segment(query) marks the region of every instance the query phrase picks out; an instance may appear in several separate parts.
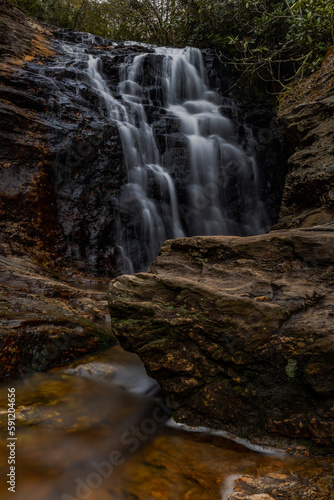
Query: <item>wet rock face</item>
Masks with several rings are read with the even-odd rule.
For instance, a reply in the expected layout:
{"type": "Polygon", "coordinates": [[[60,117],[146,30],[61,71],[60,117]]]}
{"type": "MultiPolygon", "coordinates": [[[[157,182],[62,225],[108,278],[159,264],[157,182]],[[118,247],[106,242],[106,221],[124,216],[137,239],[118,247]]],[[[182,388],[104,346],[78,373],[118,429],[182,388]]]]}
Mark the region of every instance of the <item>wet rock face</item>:
{"type": "Polygon", "coordinates": [[[5,65],[8,61],[13,65],[19,65],[23,56],[28,60],[32,56],[46,56],[52,54],[50,48],[47,42],[48,37],[51,35],[50,26],[43,26],[27,16],[18,10],[13,11],[1,0],[0,10],[1,16],[0,39],[1,65],[1,70],[5,69],[5,65]]]}
{"type": "Polygon", "coordinates": [[[333,68],[334,58],[334,51],[331,50],[319,70],[314,74],[300,83],[294,86],[290,92],[286,94],[281,104],[280,117],[286,126],[284,134],[294,151],[289,160],[289,169],[278,224],[274,228],[311,227],[318,224],[330,222],[334,219],[334,120],[333,116],[334,102],[333,68]]]}
{"type": "Polygon", "coordinates": [[[285,120],[278,121],[276,90],[270,89],[271,83],[266,84],[258,78],[251,79],[243,78],[241,72],[234,67],[228,59],[220,60],[212,49],[204,49],[203,56],[210,87],[222,96],[227,104],[231,98],[235,104],[235,112],[232,116],[228,115],[228,106],[223,106],[223,111],[235,124],[240,142],[246,150],[252,142],[256,150],[256,159],[260,168],[259,172],[262,194],[271,224],[277,224],[286,178],[288,171],[288,158],[292,155],[294,146],[288,139],[283,137],[285,126],[285,120]],[[247,128],[251,133],[246,134],[247,128]]]}
{"type": "Polygon", "coordinates": [[[197,237],[167,241],[148,273],[118,277],[110,286],[109,303],[114,331],[123,346],[140,355],[150,375],[160,382],[178,420],[191,425],[202,425],[228,430],[258,442],[284,446],[295,442],[317,449],[333,450],[333,320],[334,238],[333,225],[317,231],[297,230],[247,238],[227,237],[197,237]]]}
{"type": "Polygon", "coordinates": [[[44,254],[52,253],[53,241],[61,238],[56,223],[54,198],[45,167],[49,153],[49,149],[45,140],[45,124],[40,119],[47,101],[33,87],[32,83],[21,78],[20,72],[22,65],[27,63],[35,57],[52,57],[53,52],[49,42],[51,31],[39,26],[19,12],[14,12],[2,3],[0,10],[2,25],[0,32],[0,44],[2,55],[0,70],[1,85],[0,90],[0,160],[1,164],[0,175],[0,218],[1,248],[2,252],[23,251],[24,246],[28,252],[34,246],[39,247],[42,259],[44,254]]]}
{"type": "Polygon", "coordinates": [[[28,373],[45,370],[53,365],[87,353],[97,351],[115,343],[115,338],[111,333],[106,319],[108,311],[104,283],[75,282],[73,278],[52,274],[31,262],[26,258],[0,256],[0,380],[16,377],[23,377],[28,373]]]}
{"type": "Polygon", "coordinates": [[[126,178],[119,135],[116,125],[105,118],[97,96],[80,79],[80,74],[69,59],[65,57],[60,44],[54,41],[51,31],[32,25],[19,16],[14,22],[11,10],[3,8],[3,14],[9,30],[13,23],[14,36],[3,43],[7,48],[5,63],[1,67],[0,110],[1,120],[0,135],[2,168],[0,181],[1,247],[3,253],[28,254],[47,265],[69,265],[94,274],[116,274],[114,234],[115,230],[115,209],[120,188],[126,178]],[[37,57],[36,40],[39,36],[38,43],[45,46],[44,57],[37,57]]]}

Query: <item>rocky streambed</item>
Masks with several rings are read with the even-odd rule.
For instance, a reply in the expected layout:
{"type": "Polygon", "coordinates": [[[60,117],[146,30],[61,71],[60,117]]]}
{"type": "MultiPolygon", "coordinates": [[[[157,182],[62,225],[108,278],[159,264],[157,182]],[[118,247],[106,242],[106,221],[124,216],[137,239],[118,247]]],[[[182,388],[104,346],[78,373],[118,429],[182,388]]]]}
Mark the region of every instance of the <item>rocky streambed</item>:
{"type": "MultiPolygon", "coordinates": [[[[222,436],[177,428],[169,423],[170,411],[158,397],[157,384],[147,376],[138,356],[124,351],[118,345],[101,353],[87,356],[44,373],[38,373],[10,383],[16,390],[16,425],[18,438],[17,471],[19,478],[15,495],[20,500],[31,498],[38,500],[67,500],[86,496],[93,500],[126,500],[130,498],[170,500],[182,499],[235,500],[273,500],[282,498],[294,500],[311,499],[330,500],[333,481],[330,458],[305,459],[302,455],[293,457],[259,449],[255,452],[222,436]]],[[[7,411],[0,409],[0,460],[4,465],[7,458],[6,439],[7,411]]],[[[0,400],[1,408],[6,406],[8,384],[3,382],[0,386],[0,400]]],[[[0,482],[1,499],[13,498],[5,482],[0,482]]],[[[7,468],[2,464],[1,472],[7,468]]]]}

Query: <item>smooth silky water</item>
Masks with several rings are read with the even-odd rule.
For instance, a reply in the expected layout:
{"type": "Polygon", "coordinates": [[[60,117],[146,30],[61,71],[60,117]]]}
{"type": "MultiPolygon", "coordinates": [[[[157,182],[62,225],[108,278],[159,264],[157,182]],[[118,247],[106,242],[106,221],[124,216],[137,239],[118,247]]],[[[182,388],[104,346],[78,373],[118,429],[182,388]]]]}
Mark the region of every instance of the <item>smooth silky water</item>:
{"type": "Polygon", "coordinates": [[[95,500],[139,500],[223,499],[230,493],[235,479],[245,472],[253,473],[258,467],[268,466],[274,470],[289,460],[286,456],[251,451],[243,446],[225,438],[207,433],[185,431],[169,425],[170,412],[159,398],[159,387],[156,382],[148,377],[140,360],[135,354],[125,352],[119,345],[104,352],[85,357],[45,373],[35,374],[22,380],[3,383],[0,390],[1,408],[6,408],[8,386],[16,388],[17,427],[16,466],[17,487],[15,495],[7,491],[4,479],[8,472],[6,440],[7,434],[6,410],[1,410],[1,499],[14,498],[21,500],[68,500],[73,498],[95,500]]]}
{"type": "Polygon", "coordinates": [[[125,274],[146,270],[156,257],[162,244],[166,239],[197,235],[238,235],[242,236],[265,233],[269,225],[259,179],[259,167],[256,160],[256,144],[251,132],[245,125],[238,124],[247,138],[247,144],[243,146],[239,143],[235,125],[223,112],[233,115],[238,114],[235,104],[230,100],[223,99],[216,93],[210,90],[201,51],[194,48],[177,49],[161,47],[143,47],[143,54],[125,56],[121,63],[113,63],[113,54],[101,50],[101,57],[94,47],[94,37],[83,38],[81,43],[63,42],[59,44],[63,55],[58,61],[59,66],[71,67],[71,72],[77,72],[78,84],[96,95],[99,103],[98,111],[103,118],[117,124],[122,144],[127,176],[127,181],[121,188],[117,205],[117,220],[115,228],[119,270],[125,274]],[[119,83],[116,89],[112,87],[104,70],[106,58],[113,64],[119,65],[119,83]],[[177,165],[171,156],[176,149],[183,156],[182,165],[177,165]],[[165,142],[165,149],[161,145],[161,136],[165,142]],[[166,129],[161,132],[161,122],[166,129]]]}

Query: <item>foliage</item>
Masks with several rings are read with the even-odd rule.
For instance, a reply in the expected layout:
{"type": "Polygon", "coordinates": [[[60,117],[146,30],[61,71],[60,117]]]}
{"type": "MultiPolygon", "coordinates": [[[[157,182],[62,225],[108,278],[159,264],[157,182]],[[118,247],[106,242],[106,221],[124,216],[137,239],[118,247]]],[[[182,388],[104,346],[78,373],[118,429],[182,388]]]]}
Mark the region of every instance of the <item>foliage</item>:
{"type": "MultiPolygon", "coordinates": [[[[185,46],[187,38],[184,27],[187,11],[185,7],[175,0],[114,0],[112,4],[118,7],[114,12],[114,30],[112,34],[114,38],[122,40],[127,39],[140,41],[150,43],[173,46],[180,45],[185,46]]],[[[111,3],[109,0],[105,3],[111,3]]]]}
{"type": "Polygon", "coordinates": [[[263,78],[273,79],[279,82],[286,83],[290,77],[312,71],[318,65],[329,46],[334,43],[334,3],[327,0],[80,0],[7,0],[12,4],[48,23],[81,31],[88,31],[104,37],[116,39],[127,39],[158,44],[180,46],[189,45],[214,48],[226,62],[233,64],[243,71],[256,72],[263,78]]]}
{"type": "Polygon", "coordinates": [[[7,3],[10,7],[15,8],[15,7],[20,9],[29,14],[32,16],[39,17],[41,12],[43,11],[43,4],[41,0],[8,0],[7,3]]]}
{"type": "Polygon", "coordinates": [[[229,54],[234,64],[244,71],[255,71],[263,77],[285,82],[291,77],[313,71],[319,64],[330,45],[334,43],[334,4],[325,0],[227,0],[223,1],[215,0],[192,0],[191,6],[192,38],[191,42],[196,45],[212,46],[220,52],[222,58],[226,61],[227,57],[222,54],[229,54]]]}

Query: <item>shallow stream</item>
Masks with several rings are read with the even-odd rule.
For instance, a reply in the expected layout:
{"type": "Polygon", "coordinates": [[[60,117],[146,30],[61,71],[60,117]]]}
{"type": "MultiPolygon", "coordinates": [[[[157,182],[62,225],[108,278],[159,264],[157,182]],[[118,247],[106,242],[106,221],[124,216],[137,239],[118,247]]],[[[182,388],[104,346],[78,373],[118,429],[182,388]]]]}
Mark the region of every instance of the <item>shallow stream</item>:
{"type": "MultiPolygon", "coordinates": [[[[3,383],[0,388],[0,408],[7,408],[7,387],[16,388],[16,500],[134,500],[225,499],[232,491],[235,480],[244,473],[255,473],[258,468],[267,466],[274,470],[291,460],[287,456],[252,451],[224,437],[181,429],[171,423],[169,410],[159,397],[159,387],[156,382],[148,377],[140,360],[135,354],[125,352],[119,345],[106,351],[80,359],[45,373],[38,373],[22,380],[3,383]]],[[[3,480],[9,471],[7,439],[7,412],[1,409],[1,475],[3,480]]],[[[5,485],[5,481],[1,481],[0,499],[15,498],[5,485]]]]}

